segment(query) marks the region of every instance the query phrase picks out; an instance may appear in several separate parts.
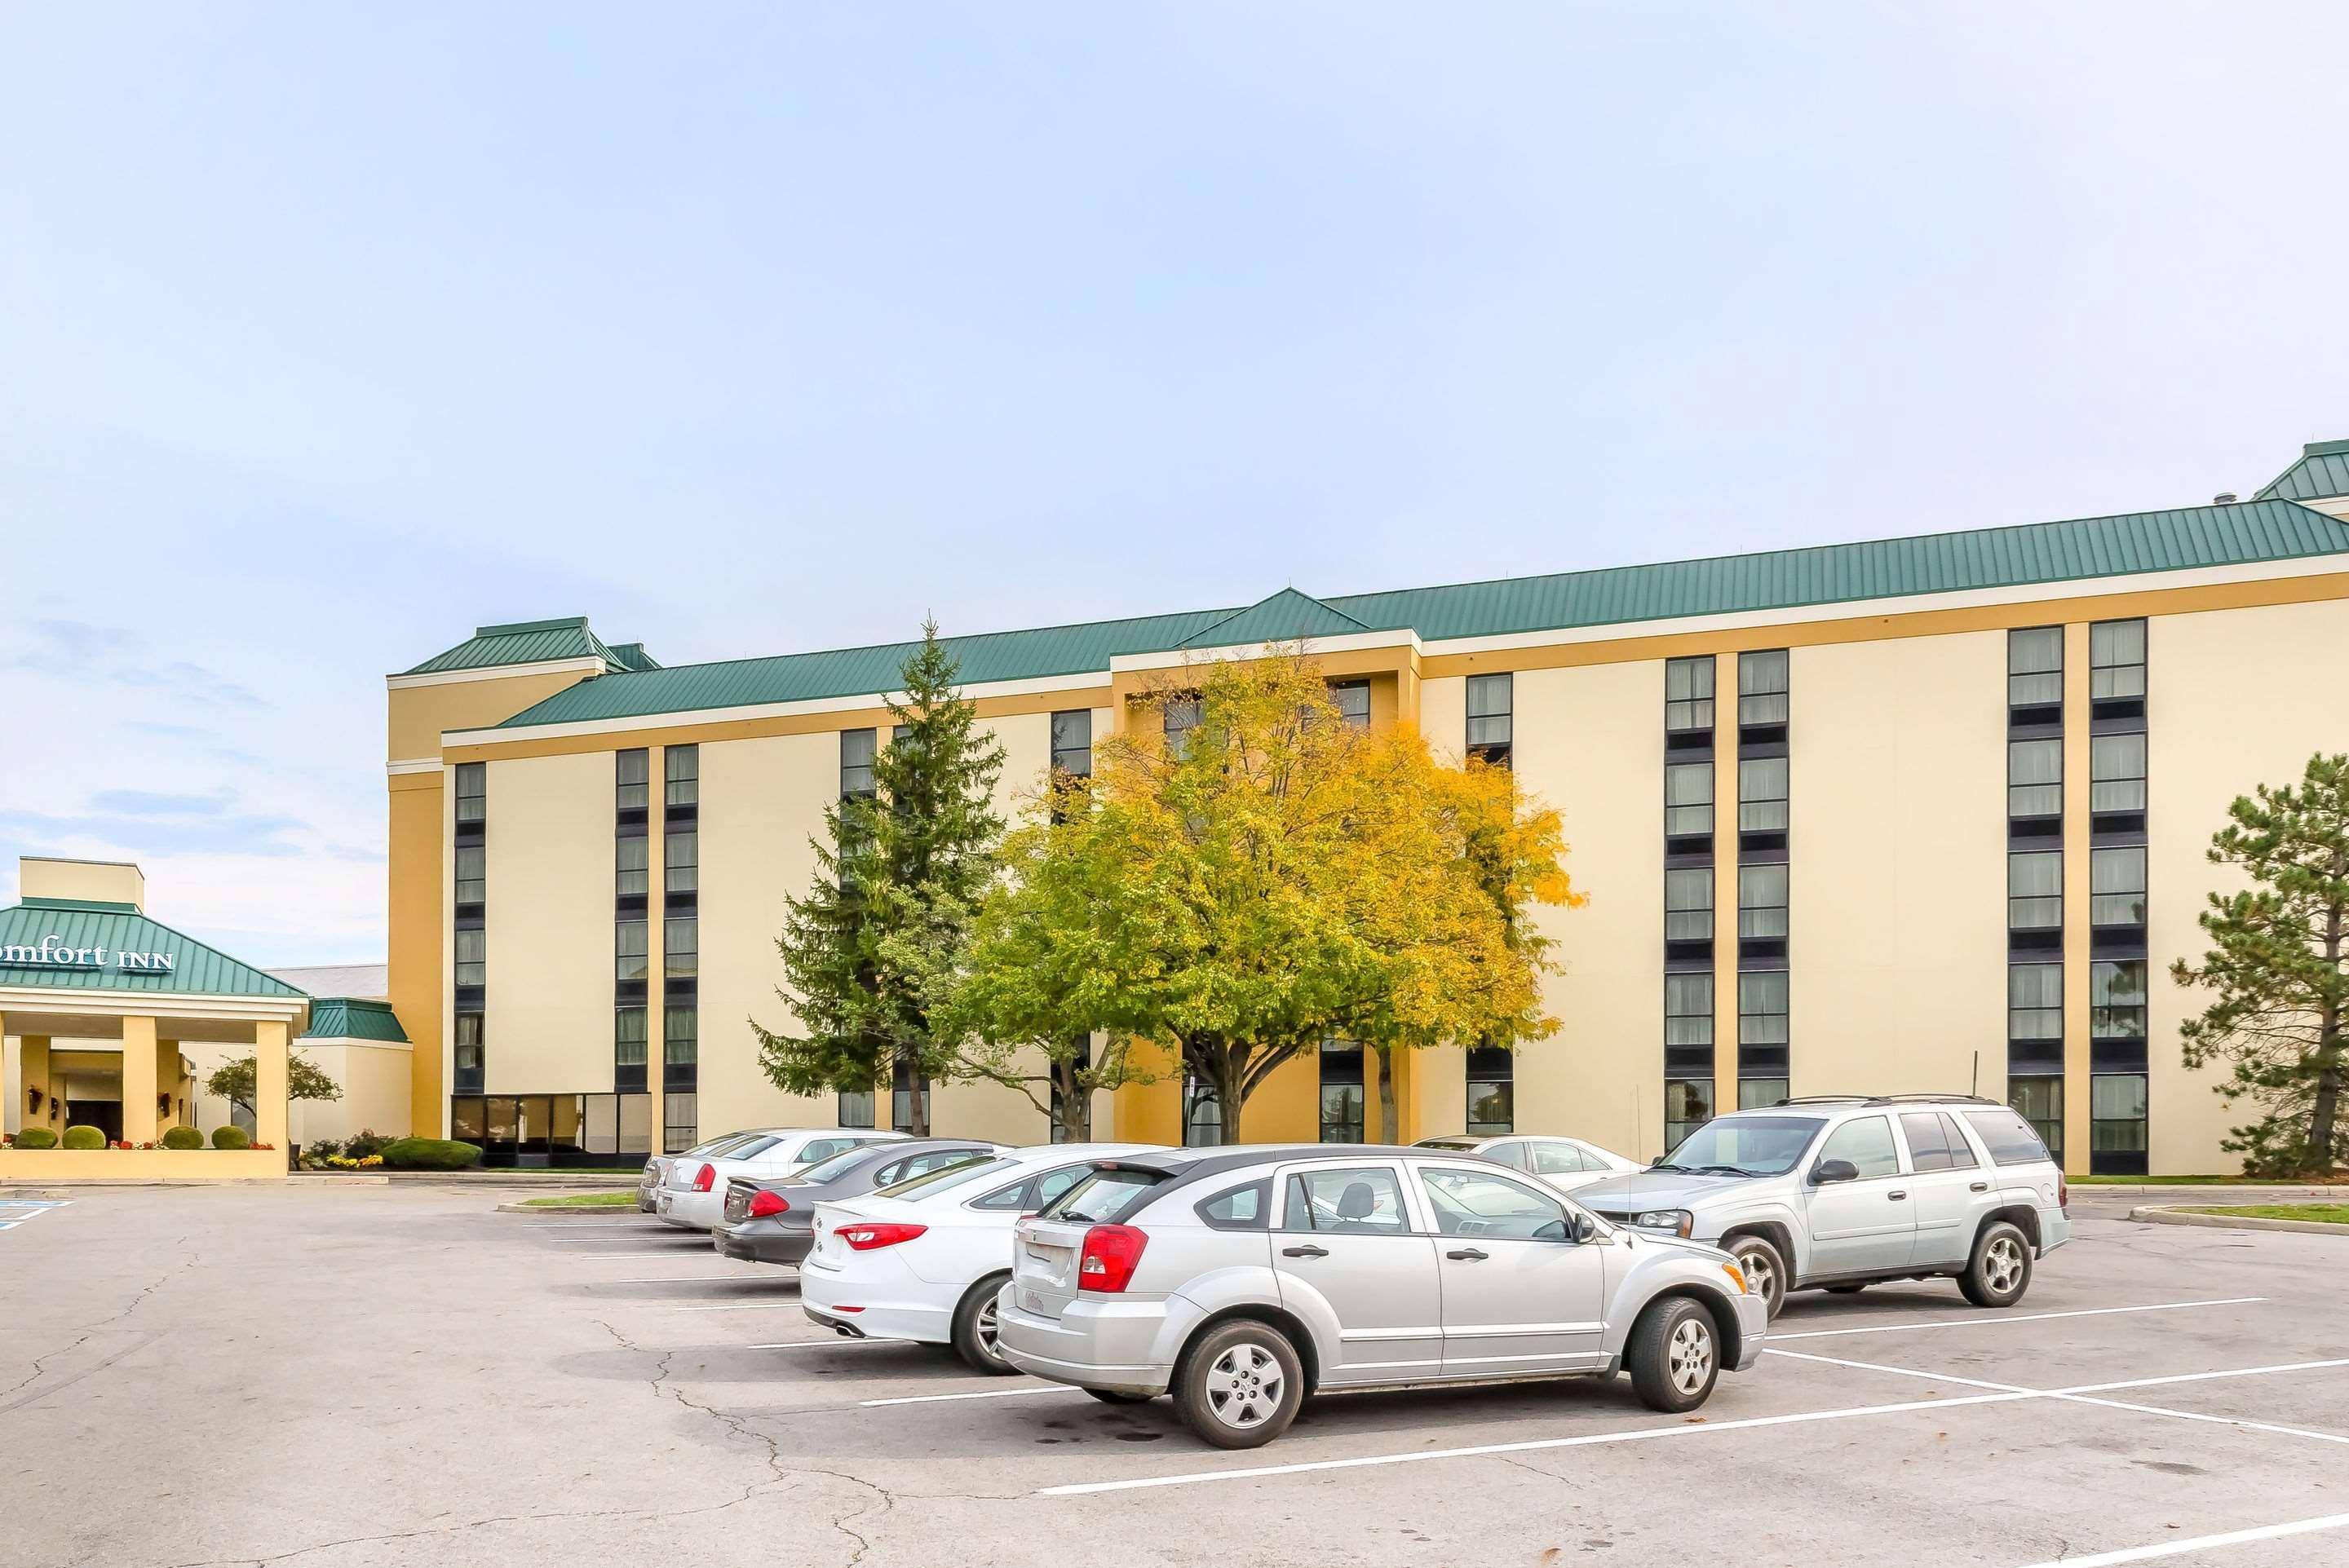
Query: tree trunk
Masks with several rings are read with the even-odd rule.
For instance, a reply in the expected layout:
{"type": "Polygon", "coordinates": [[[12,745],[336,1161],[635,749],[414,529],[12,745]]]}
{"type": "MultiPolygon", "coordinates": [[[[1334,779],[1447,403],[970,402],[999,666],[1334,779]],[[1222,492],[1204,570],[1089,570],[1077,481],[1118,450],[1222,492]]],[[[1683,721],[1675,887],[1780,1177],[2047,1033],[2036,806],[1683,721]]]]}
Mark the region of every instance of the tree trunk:
{"type": "Polygon", "coordinates": [[[1052,1062],[1052,1081],[1059,1090],[1060,1112],[1058,1125],[1063,1142],[1079,1143],[1090,1141],[1090,1095],[1081,1088],[1079,1080],[1079,1069],[1073,1058],[1052,1062]]]}
{"type": "MultiPolygon", "coordinates": [[[[2317,1177],[2329,1177],[2333,1170],[2333,1150],[2343,1075],[2340,1018],[2337,1007],[2327,1006],[2320,1014],[2317,1081],[2311,1124],[2308,1158],[2317,1177]]],[[[2337,971],[2341,958],[2343,912],[2337,903],[2328,911],[2326,943],[2328,966],[2337,971]]]]}
{"type": "Polygon", "coordinates": [[[1241,1142],[1240,1127],[1245,1097],[1240,1081],[1243,1076],[1242,1064],[1234,1047],[1226,1044],[1211,1051],[1211,1080],[1215,1084],[1219,1108],[1219,1144],[1228,1146],[1241,1142]]]}
{"type": "Polygon", "coordinates": [[[929,1085],[925,1075],[917,1070],[910,1074],[909,1113],[910,1127],[905,1130],[913,1138],[923,1139],[930,1137],[929,1105],[929,1085]]]}
{"type": "Polygon", "coordinates": [[[1395,1055],[1391,1047],[1373,1047],[1377,1060],[1379,1088],[1381,1142],[1391,1147],[1400,1143],[1398,1108],[1394,1089],[1393,1068],[1395,1055]]]}

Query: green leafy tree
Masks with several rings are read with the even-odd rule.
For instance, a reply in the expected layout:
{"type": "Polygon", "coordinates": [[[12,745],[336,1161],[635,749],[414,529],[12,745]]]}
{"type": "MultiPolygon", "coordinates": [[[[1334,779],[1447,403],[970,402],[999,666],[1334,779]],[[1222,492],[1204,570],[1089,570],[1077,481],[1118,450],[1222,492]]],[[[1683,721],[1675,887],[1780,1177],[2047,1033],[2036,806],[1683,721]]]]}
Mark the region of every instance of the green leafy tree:
{"type": "MultiPolygon", "coordinates": [[[[208,1091],[253,1113],[255,1108],[257,1062],[254,1056],[229,1062],[212,1072],[205,1081],[208,1091]]],[[[298,1052],[288,1052],[288,1101],[331,1101],[340,1099],[342,1090],[326,1072],[298,1052]]]]}
{"type": "Polygon", "coordinates": [[[2298,788],[2261,786],[2230,806],[2230,821],[2211,841],[2209,861],[2240,867],[2250,886],[2211,895],[2199,921],[2213,944],[2198,966],[2179,960],[2171,970],[2177,983],[2216,994],[2205,1012],[2179,1026],[2185,1061],[2196,1068],[2219,1058],[2232,1061],[2232,1077],[2215,1089],[2230,1101],[2249,1100],[2266,1114],[2234,1131],[2221,1146],[2244,1155],[2246,1170],[2254,1174],[2328,1176],[2349,1157],[2349,1133],[2342,1119],[2344,1008],[2349,1002],[2349,967],[2344,967],[2344,939],[2349,937],[2349,754],[2311,758],[2298,788]]]}
{"type": "Polygon", "coordinates": [[[781,1088],[797,1095],[885,1089],[903,1069],[914,1081],[909,1130],[924,1136],[929,1131],[928,1083],[974,1073],[949,1013],[974,912],[995,871],[994,852],[1004,826],[992,803],[1003,749],[978,728],[975,706],[957,693],[957,665],[926,621],[922,644],[900,668],[905,696],[888,701],[895,733],[874,758],[875,795],[844,799],[826,810],[815,880],[805,896],[790,899],[779,942],[797,1032],[767,1029],[752,1019],[765,1072],[781,1088]]]}

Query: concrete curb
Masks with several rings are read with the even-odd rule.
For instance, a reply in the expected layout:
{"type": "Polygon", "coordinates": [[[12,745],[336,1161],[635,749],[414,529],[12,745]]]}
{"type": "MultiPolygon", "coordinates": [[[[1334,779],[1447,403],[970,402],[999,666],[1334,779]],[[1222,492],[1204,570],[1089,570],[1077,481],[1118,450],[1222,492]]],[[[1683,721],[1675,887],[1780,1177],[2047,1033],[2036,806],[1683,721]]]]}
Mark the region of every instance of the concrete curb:
{"type": "Polygon", "coordinates": [[[590,1218],[618,1220],[623,1219],[648,1219],[653,1217],[632,1204],[605,1207],[530,1207],[521,1202],[497,1204],[495,1212],[502,1213],[517,1213],[534,1216],[549,1216],[571,1219],[590,1218]]]}
{"type": "Polygon", "coordinates": [[[2135,1222],[2220,1228],[2304,1233],[2349,1236],[2349,1224],[2190,1212],[2175,1205],[2143,1205],[2131,1210],[2127,1218],[2135,1222]]]}

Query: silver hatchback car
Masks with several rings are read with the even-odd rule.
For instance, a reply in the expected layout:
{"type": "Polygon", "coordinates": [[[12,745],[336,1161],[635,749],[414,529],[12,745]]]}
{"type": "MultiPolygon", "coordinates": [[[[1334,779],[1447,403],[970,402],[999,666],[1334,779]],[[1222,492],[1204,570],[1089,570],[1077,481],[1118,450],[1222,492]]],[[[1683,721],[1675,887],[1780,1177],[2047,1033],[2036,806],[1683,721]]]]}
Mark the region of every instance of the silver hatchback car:
{"type": "Polygon", "coordinates": [[[1304,1145],[1185,1150],[1102,1158],[1071,1191],[1016,1228],[1012,1275],[999,1300],[1000,1353],[1017,1367],[1116,1402],[1139,1402],[1171,1391],[1186,1425],[1218,1448],[1254,1448],[1280,1434],[1310,1393],[1630,1372],[1637,1395],[1652,1408],[1683,1412],[1704,1403],[1723,1368],[1748,1369],[1759,1355],[1767,1314],[1733,1259],[1716,1249],[1609,1225],[1542,1181],[1470,1154],[1419,1149],[1304,1145]]]}

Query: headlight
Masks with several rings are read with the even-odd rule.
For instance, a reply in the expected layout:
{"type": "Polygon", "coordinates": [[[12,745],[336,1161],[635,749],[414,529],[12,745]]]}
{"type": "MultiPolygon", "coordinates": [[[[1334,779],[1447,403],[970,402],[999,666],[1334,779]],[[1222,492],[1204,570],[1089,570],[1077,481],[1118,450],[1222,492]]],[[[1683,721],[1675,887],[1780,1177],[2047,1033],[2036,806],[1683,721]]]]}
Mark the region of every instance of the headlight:
{"type": "Polygon", "coordinates": [[[1668,1232],[1673,1235],[1685,1238],[1692,1231],[1692,1216],[1690,1211],[1679,1209],[1645,1211],[1633,1216],[1632,1223],[1640,1228],[1668,1232]]]}

